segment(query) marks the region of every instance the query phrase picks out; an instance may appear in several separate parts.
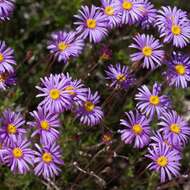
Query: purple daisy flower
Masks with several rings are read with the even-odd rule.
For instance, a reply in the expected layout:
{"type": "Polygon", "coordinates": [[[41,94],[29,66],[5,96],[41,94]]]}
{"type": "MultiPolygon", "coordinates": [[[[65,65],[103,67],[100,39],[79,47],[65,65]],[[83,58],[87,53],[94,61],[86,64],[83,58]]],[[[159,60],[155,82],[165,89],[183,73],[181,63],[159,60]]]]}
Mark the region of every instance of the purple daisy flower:
{"type": "Polygon", "coordinates": [[[82,106],[79,106],[76,110],[76,117],[79,118],[80,118],[80,122],[85,125],[92,126],[96,125],[100,123],[104,115],[101,107],[96,105],[100,102],[99,101],[100,97],[96,91],[94,94],[92,94],[90,89],[88,89],[87,98],[86,96],[86,101],[83,102],[82,106]]]}
{"type": "Polygon", "coordinates": [[[187,88],[188,84],[188,83],[190,80],[190,57],[189,57],[185,55],[180,54],[182,53],[178,53],[174,52],[171,60],[167,62],[166,63],[168,67],[167,71],[164,74],[170,86],[174,86],[178,88],[182,87],[183,88],[187,88]]]}
{"type": "Polygon", "coordinates": [[[110,29],[111,27],[111,29],[116,27],[120,25],[121,21],[121,9],[119,5],[119,0],[101,0],[102,8],[103,6],[102,10],[106,16],[108,21],[108,24],[107,24],[110,29]]]}
{"type": "Polygon", "coordinates": [[[2,72],[4,73],[0,73],[0,89],[5,90],[6,90],[7,87],[11,85],[15,85],[16,84],[16,80],[15,73],[14,73],[2,72]]]}
{"type": "Polygon", "coordinates": [[[107,77],[105,78],[112,81],[112,82],[110,86],[116,88],[122,88],[127,89],[132,85],[135,80],[133,75],[131,73],[128,67],[124,65],[122,67],[122,65],[118,63],[118,64],[115,65],[117,66],[110,65],[108,66],[108,70],[106,71],[107,77]]]}
{"type": "Polygon", "coordinates": [[[122,119],[120,120],[120,124],[125,126],[126,128],[127,129],[120,130],[122,142],[123,140],[125,144],[130,144],[134,143],[134,147],[137,148],[142,148],[148,144],[150,139],[151,130],[150,125],[150,120],[149,120],[143,115],[142,115],[137,111],[133,112],[131,111],[127,113],[125,113],[128,119],[122,119]]]}
{"type": "Polygon", "coordinates": [[[43,93],[40,94],[36,96],[39,97],[44,97],[44,100],[38,105],[44,107],[48,110],[52,112],[62,112],[71,108],[72,104],[72,100],[69,94],[65,90],[69,85],[69,80],[65,78],[62,78],[61,75],[54,75],[52,74],[48,77],[41,78],[42,86],[42,87],[39,86],[35,87],[43,93]]]}
{"type": "Polygon", "coordinates": [[[80,38],[85,39],[89,36],[90,42],[94,42],[97,43],[101,41],[107,34],[108,32],[107,28],[107,24],[108,22],[107,17],[100,9],[100,8],[93,5],[92,5],[90,9],[88,6],[82,6],[81,10],[79,11],[79,15],[75,15],[76,18],[80,20],[74,23],[75,24],[79,26],[76,29],[77,33],[81,34],[80,35],[80,38]]]}
{"type": "Polygon", "coordinates": [[[160,118],[161,122],[157,124],[163,127],[159,130],[163,133],[164,138],[170,143],[177,146],[181,144],[182,143],[183,145],[187,144],[188,140],[190,136],[190,128],[187,122],[180,116],[174,111],[170,111],[172,112],[165,112],[160,118]]]}
{"type": "Polygon", "coordinates": [[[143,61],[142,66],[143,68],[152,69],[152,70],[156,68],[161,65],[164,58],[164,51],[159,48],[161,48],[163,47],[158,40],[153,37],[153,35],[149,35],[141,34],[143,35],[138,34],[132,39],[136,42],[129,47],[134,48],[138,50],[139,52],[131,54],[130,58],[131,56],[132,61],[136,62],[137,61],[143,61]]]}
{"type": "Polygon", "coordinates": [[[149,169],[157,172],[160,173],[161,181],[161,182],[165,182],[168,178],[170,180],[172,179],[172,175],[174,176],[178,176],[179,174],[180,166],[181,166],[179,161],[182,159],[180,154],[179,151],[178,151],[174,149],[170,149],[169,146],[168,146],[164,144],[159,144],[159,146],[148,148],[148,152],[150,152],[145,156],[151,159],[152,161],[148,166],[149,169]]]}
{"type": "Polygon", "coordinates": [[[20,113],[16,113],[12,111],[9,109],[8,109],[3,112],[2,123],[2,127],[0,129],[0,136],[4,143],[8,146],[14,144],[17,140],[19,136],[23,137],[26,132],[26,129],[23,128],[24,123],[25,125],[25,121],[24,119],[20,113]]]}
{"type": "Polygon", "coordinates": [[[157,132],[156,131],[152,137],[150,137],[153,142],[150,143],[150,146],[158,147],[160,143],[161,144],[164,144],[168,146],[169,148],[179,150],[177,151],[182,151],[183,147],[184,147],[182,143],[180,142],[179,144],[175,145],[170,143],[172,142],[170,142],[166,139],[164,138],[162,134],[158,131],[157,132]]]}
{"type": "Polygon", "coordinates": [[[139,101],[137,104],[137,108],[144,114],[151,117],[151,118],[153,117],[155,112],[156,112],[158,117],[160,118],[161,114],[167,110],[171,108],[171,102],[168,97],[169,96],[163,95],[160,96],[161,90],[161,85],[157,83],[156,82],[153,86],[153,88],[152,93],[146,85],[141,86],[138,90],[140,91],[138,92],[140,93],[136,94],[135,99],[139,101]]]}
{"type": "Polygon", "coordinates": [[[70,76],[68,72],[65,76],[65,74],[61,74],[61,75],[63,78],[67,78],[69,81],[69,82],[68,86],[64,89],[66,93],[67,92],[70,95],[72,99],[74,104],[77,105],[81,105],[83,101],[87,100],[86,99],[86,95],[88,90],[84,85],[85,84],[82,84],[81,80],[73,80],[71,76],[70,76]]]}
{"type": "Polygon", "coordinates": [[[69,33],[62,31],[58,31],[60,32],[56,32],[51,35],[52,40],[49,42],[48,49],[58,60],[60,62],[62,61],[67,62],[70,57],[78,57],[81,53],[83,49],[84,45],[83,40],[76,38],[76,32],[69,32],[69,33]]]}
{"type": "Polygon", "coordinates": [[[59,165],[63,165],[64,163],[62,159],[61,158],[60,146],[55,143],[53,144],[49,144],[44,146],[43,148],[39,147],[40,146],[36,144],[37,151],[35,151],[35,153],[36,157],[34,161],[36,165],[36,166],[34,169],[34,171],[35,175],[39,176],[43,176],[43,178],[48,179],[58,175],[61,171],[61,170],[59,167],[59,165]]]}
{"type": "Polygon", "coordinates": [[[13,0],[1,0],[0,3],[0,20],[2,21],[9,20],[10,17],[13,12],[15,5],[15,4],[13,0]]]}
{"type": "Polygon", "coordinates": [[[159,12],[159,14],[157,18],[156,25],[157,25],[160,32],[160,36],[161,38],[163,37],[164,38],[163,42],[165,43],[172,42],[174,46],[182,48],[186,46],[190,41],[190,21],[187,17],[187,13],[179,9],[179,11],[175,6],[172,10],[170,7],[162,7],[162,8],[159,12]]]}
{"type": "Polygon", "coordinates": [[[142,28],[150,29],[149,28],[150,26],[154,24],[157,14],[157,10],[155,9],[153,4],[147,0],[140,0],[139,2],[143,3],[142,4],[140,8],[143,12],[143,16],[140,21],[140,24],[142,28]]]}
{"type": "Polygon", "coordinates": [[[10,73],[14,73],[14,70],[13,65],[17,64],[16,63],[14,57],[14,52],[12,48],[7,47],[4,41],[0,41],[0,72],[3,73],[1,72],[6,72],[6,71],[10,73]]]}
{"type": "Polygon", "coordinates": [[[4,157],[5,163],[11,168],[11,172],[12,171],[15,173],[25,174],[26,173],[30,170],[30,166],[33,166],[34,155],[34,151],[30,148],[30,145],[31,143],[25,139],[19,137],[15,143],[11,146],[6,148],[6,153],[4,157]]]}
{"type": "Polygon", "coordinates": [[[40,137],[40,140],[42,144],[46,144],[55,142],[56,138],[57,140],[59,136],[59,131],[56,129],[59,128],[61,124],[60,125],[59,115],[54,113],[49,112],[49,111],[44,108],[41,108],[40,105],[37,109],[37,111],[34,111],[30,113],[31,115],[35,120],[34,122],[28,122],[28,124],[34,127],[37,127],[37,129],[33,132],[32,137],[39,133],[40,137]]]}
{"type": "Polygon", "coordinates": [[[143,15],[142,4],[141,2],[134,0],[119,0],[120,4],[121,11],[122,15],[122,24],[134,24],[140,21],[143,15]]]}

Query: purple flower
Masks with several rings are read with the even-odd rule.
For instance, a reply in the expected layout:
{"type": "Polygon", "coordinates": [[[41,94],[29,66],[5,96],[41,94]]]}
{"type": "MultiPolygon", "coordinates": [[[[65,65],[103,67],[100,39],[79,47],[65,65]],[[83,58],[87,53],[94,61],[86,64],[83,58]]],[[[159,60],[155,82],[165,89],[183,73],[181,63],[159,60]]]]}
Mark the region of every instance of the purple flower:
{"type": "Polygon", "coordinates": [[[0,20],[2,21],[9,20],[9,18],[11,15],[14,9],[15,5],[14,1],[12,0],[1,0],[0,3],[0,20]]]}
{"type": "Polygon", "coordinates": [[[154,24],[157,14],[157,10],[155,9],[153,4],[147,0],[140,0],[139,2],[143,3],[142,4],[140,8],[143,12],[142,15],[143,13],[143,18],[142,16],[140,21],[139,25],[140,24],[142,28],[147,28],[148,30],[150,26],[154,24]]]}
{"type": "Polygon", "coordinates": [[[160,143],[161,144],[164,144],[168,146],[169,148],[179,150],[177,151],[182,151],[183,147],[184,147],[182,143],[180,141],[179,144],[175,145],[177,144],[171,144],[171,142],[170,142],[166,139],[164,138],[162,134],[158,131],[157,132],[156,131],[152,137],[150,137],[153,142],[150,143],[150,146],[158,147],[160,143]]]}
{"type": "Polygon", "coordinates": [[[136,94],[135,99],[138,100],[137,107],[139,110],[148,116],[153,117],[155,112],[157,113],[158,117],[160,117],[163,112],[171,108],[171,103],[168,97],[169,96],[163,95],[160,96],[161,90],[161,85],[160,85],[157,83],[156,82],[153,86],[153,88],[152,93],[146,85],[141,86],[138,90],[140,91],[138,92],[140,93],[136,94]]]}
{"type": "Polygon", "coordinates": [[[190,57],[187,56],[180,53],[178,53],[174,52],[172,57],[171,60],[167,61],[166,63],[168,67],[167,71],[164,74],[170,86],[174,86],[178,88],[182,87],[183,88],[187,88],[188,84],[188,83],[190,80],[190,57]]]}
{"type": "Polygon", "coordinates": [[[1,73],[6,72],[6,71],[10,73],[14,73],[14,70],[13,65],[17,64],[16,63],[14,57],[14,52],[12,48],[7,47],[4,41],[0,41],[0,71],[1,73]]]}
{"type": "Polygon", "coordinates": [[[68,72],[65,76],[65,74],[61,74],[61,77],[66,78],[68,80],[69,80],[68,86],[64,89],[66,92],[67,93],[71,96],[72,99],[74,104],[77,105],[81,105],[84,100],[85,102],[86,98],[86,94],[88,90],[84,85],[85,84],[82,84],[81,80],[73,80],[71,76],[70,76],[68,72]]]}
{"type": "Polygon", "coordinates": [[[181,143],[184,145],[187,143],[190,136],[190,128],[187,122],[174,111],[170,111],[172,112],[165,112],[160,118],[161,122],[157,124],[163,127],[159,130],[163,133],[164,138],[170,143],[174,145],[180,145],[181,143]]]}
{"type": "Polygon", "coordinates": [[[58,175],[61,171],[61,170],[59,167],[59,165],[63,165],[64,163],[62,159],[61,158],[60,146],[55,143],[53,144],[49,144],[44,146],[43,148],[39,147],[40,146],[36,144],[37,151],[35,151],[35,153],[36,157],[34,161],[36,165],[36,166],[34,169],[34,171],[35,175],[39,176],[43,176],[43,178],[48,179],[58,175]]]}
{"type": "Polygon", "coordinates": [[[23,137],[26,132],[26,129],[23,128],[23,126],[25,123],[25,121],[20,113],[16,113],[12,111],[9,109],[8,109],[3,112],[2,123],[2,127],[0,129],[0,136],[4,143],[8,146],[14,144],[20,136],[23,137]]]}
{"type": "Polygon", "coordinates": [[[37,86],[36,88],[42,92],[41,94],[37,95],[37,97],[44,97],[44,100],[38,105],[44,107],[48,110],[52,112],[62,112],[71,108],[72,104],[72,100],[69,94],[65,90],[69,85],[69,80],[65,78],[62,78],[61,75],[54,75],[52,74],[48,77],[41,78],[42,86],[37,86]]]}
{"type": "Polygon", "coordinates": [[[119,0],[120,4],[120,6],[122,13],[122,24],[135,24],[135,23],[139,22],[143,15],[142,4],[141,2],[134,0],[119,0]]]}
{"type": "Polygon", "coordinates": [[[186,46],[190,41],[190,21],[187,17],[187,13],[178,9],[175,6],[172,10],[171,7],[161,7],[163,8],[159,11],[159,15],[157,17],[156,24],[158,27],[160,34],[161,39],[162,37],[164,38],[163,42],[165,43],[172,42],[174,46],[182,48],[186,46]]]}
{"type": "Polygon", "coordinates": [[[30,113],[31,115],[35,120],[34,122],[28,122],[28,124],[32,126],[38,128],[33,132],[32,137],[39,133],[40,137],[40,140],[42,144],[46,144],[55,142],[55,140],[57,140],[59,136],[59,131],[56,129],[59,128],[61,126],[59,118],[59,115],[54,113],[49,112],[49,111],[44,108],[38,107],[37,111],[34,111],[30,113]]]}
{"type": "Polygon", "coordinates": [[[4,73],[0,73],[0,89],[5,90],[6,90],[7,87],[11,85],[15,85],[16,84],[16,80],[15,73],[14,73],[2,72],[4,73]]]}
{"type": "Polygon", "coordinates": [[[78,26],[76,29],[77,33],[80,34],[80,38],[85,39],[89,36],[90,42],[94,42],[97,43],[101,41],[107,34],[108,30],[107,29],[107,16],[101,11],[99,7],[95,7],[93,4],[90,9],[88,6],[82,6],[81,10],[79,11],[79,15],[75,15],[76,18],[79,19],[78,21],[73,24],[79,25],[78,26]]]}
{"type": "Polygon", "coordinates": [[[152,70],[156,68],[161,65],[164,58],[164,51],[160,49],[160,48],[164,47],[160,44],[159,40],[155,39],[152,35],[148,35],[142,34],[143,35],[138,34],[133,38],[135,42],[135,43],[129,46],[132,48],[134,48],[138,50],[138,52],[136,53],[131,54],[131,57],[132,61],[136,62],[137,61],[141,61],[143,62],[142,65],[143,68],[152,69],[152,70]]]}
{"type": "Polygon", "coordinates": [[[110,86],[116,88],[121,88],[128,89],[128,87],[132,85],[134,81],[135,80],[133,75],[131,73],[128,67],[124,65],[122,67],[122,65],[118,63],[118,64],[115,65],[117,66],[110,65],[108,66],[108,70],[106,71],[107,77],[105,78],[112,81],[110,82],[112,82],[110,86]]]}
{"type": "Polygon", "coordinates": [[[120,120],[120,124],[125,126],[126,128],[127,129],[120,130],[121,136],[122,141],[127,144],[131,144],[134,143],[134,147],[137,148],[142,148],[148,144],[150,139],[151,130],[150,125],[150,120],[149,120],[143,115],[142,115],[137,111],[133,112],[131,111],[127,113],[125,113],[127,117],[126,119],[122,119],[120,120]]]}
{"type": "Polygon", "coordinates": [[[56,32],[51,35],[51,40],[49,43],[48,47],[47,47],[50,51],[58,60],[60,62],[62,61],[67,62],[70,57],[77,57],[81,54],[84,45],[83,40],[79,39],[76,38],[76,33],[74,32],[69,32],[69,33],[62,31],[58,31],[60,32],[56,32]]]}
{"type": "Polygon", "coordinates": [[[87,98],[86,96],[86,101],[83,102],[82,106],[80,106],[76,109],[75,113],[77,118],[80,118],[80,122],[85,125],[92,126],[96,125],[100,123],[104,115],[101,107],[96,105],[100,102],[99,101],[100,97],[96,91],[94,94],[92,94],[90,89],[88,89],[87,98]]]}
{"type": "Polygon", "coordinates": [[[170,149],[169,146],[168,146],[164,144],[159,144],[159,146],[148,148],[149,153],[145,156],[151,159],[152,161],[148,166],[149,169],[157,172],[160,173],[161,181],[161,182],[165,182],[167,178],[168,179],[171,180],[172,178],[172,174],[173,176],[177,176],[179,175],[180,165],[181,156],[179,152],[180,151],[178,151],[174,149],[170,149]]]}
{"type": "Polygon", "coordinates": [[[30,145],[31,143],[25,139],[19,137],[15,143],[11,146],[6,148],[6,153],[4,157],[5,163],[11,168],[11,172],[12,171],[15,173],[25,174],[26,173],[30,170],[30,166],[33,166],[34,155],[34,151],[30,148],[30,145]]]}
{"type": "Polygon", "coordinates": [[[116,27],[120,25],[121,21],[121,10],[119,4],[119,0],[101,0],[102,8],[102,12],[103,10],[105,15],[106,15],[108,22],[108,28],[112,28],[111,29],[116,27]]]}

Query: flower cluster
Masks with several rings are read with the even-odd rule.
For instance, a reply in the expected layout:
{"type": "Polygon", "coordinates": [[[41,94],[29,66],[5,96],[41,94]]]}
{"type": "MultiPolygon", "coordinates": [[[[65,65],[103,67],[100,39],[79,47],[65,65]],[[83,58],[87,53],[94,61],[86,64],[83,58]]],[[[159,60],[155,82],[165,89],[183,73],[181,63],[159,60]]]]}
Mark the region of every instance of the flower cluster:
{"type": "Polygon", "coordinates": [[[176,111],[172,110],[171,106],[171,102],[166,95],[161,95],[161,86],[155,82],[152,93],[146,85],[144,85],[138,89],[139,91],[134,98],[138,101],[136,106],[137,110],[135,112],[131,111],[126,114],[126,119],[121,119],[121,125],[125,126],[125,128],[119,131],[122,141],[127,144],[134,144],[134,148],[143,148],[148,145],[148,153],[146,157],[150,158],[152,162],[148,166],[149,169],[160,173],[161,177],[161,182],[165,182],[167,179],[171,180],[172,176],[178,176],[180,168],[181,153],[185,145],[187,144],[190,137],[190,127],[186,121],[182,117],[178,115],[176,111]],[[160,127],[156,132],[152,132],[151,127],[151,123],[156,115],[159,121],[160,122],[156,124],[160,127]]]}

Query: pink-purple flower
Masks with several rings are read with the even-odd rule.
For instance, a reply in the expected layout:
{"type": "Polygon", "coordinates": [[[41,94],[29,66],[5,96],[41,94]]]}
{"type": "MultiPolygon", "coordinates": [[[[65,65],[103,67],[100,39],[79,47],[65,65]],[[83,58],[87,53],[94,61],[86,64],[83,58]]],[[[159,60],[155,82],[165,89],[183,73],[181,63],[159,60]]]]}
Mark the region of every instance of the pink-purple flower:
{"type": "Polygon", "coordinates": [[[163,136],[170,144],[177,145],[183,144],[183,145],[187,144],[188,141],[190,136],[190,127],[186,121],[174,111],[167,111],[160,117],[160,121],[158,125],[161,126],[160,130],[163,134],[163,136]]]}
{"type": "Polygon", "coordinates": [[[137,148],[142,148],[148,144],[150,140],[151,131],[150,124],[150,120],[149,120],[143,115],[142,115],[137,111],[134,112],[132,111],[124,113],[126,114],[126,119],[121,119],[120,122],[121,125],[125,126],[125,129],[119,130],[119,133],[121,133],[121,137],[122,141],[126,144],[134,144],[134,147],[137,148]]]}
{"type": "Polygon", "coordinates": [[[82,6],[81,9],[80,11],[79,9],[79,14],[74,16],[78,19],[77,20],[74,24],[78,26],[77,27],[76,30],[82,40],[83,39],[89,38],[90,40],[90,42],[98,43],[99,42],[106,36],[108,32],[107,27],[108,19],[107,21],[107,16],[102,12],[100,8],[93,5],[90,7],[86,6],[82,6]]]}
{"type": "Polygon", "coordinates": [[[72,104],[72,100],[71,97],[65,89],[69,86],[69,80],[65,78],[61,77],[61,75],[54,75],[52,74],[48,77],[41,78],[41,85],[36,87],[41,93],[36,96],[38,97],[42,97],[44,98],[39,105],[43,107],[43,106],[48,110],[52,112],[62,112],[71,108],[72,104]]]}
{"type": "Polygon", "coordinates": [[[160,175],[161,182],[165,182],[167,179],[171,180],[172,178],[172,176],[177,176],[179,175],[180,165],[181,167],[180,160],[182,159],[180,153],[180,152],[175,149],[171,149],[170,147],[165,144],[159,144],[159,146],[152,146],[149,148],[148,149],[148,154],[145,156],[147,157],[152,160],[151,161],[151,162],[148,166],[149,169],[154,171],[161,174],[160,175]]]}
{"type": "Polygon", "coordinates": [[[40,146],[36,144],[37,151],[35,151],[35,157],[36,155],[34,162],[35,162],[35,166],[34,171],[35,175],[40,176],[41,176],[47,180],[56,176],[61,172],[60,166],[64,165],[64,161],[62,159],[61,151],[60,146],[55,143],[51,144],[44,145],[42,148],[40,146]]]}
{"type": "Polygon", "coordinates": [[[4,41],[0,41],[0,71],[1,73],[4,72],[14,73],[14,70],[13,65],[17,65],[16,64],[14,56],[14,52],[12,48],[8,47],[7,46],[5,42],[4,41]]]}
{"type": "Polygon", "coordinates": [[[14,0],[1,0],[0,3],[0,20],[2,21],[9,20],[9,19],[12,14],[15,7],[15,5],[14,0]]]}
{"type": "Polygon", "coordinates": [[[32,117],[33,117],[35,121],[31,122],[28,122],[29,125],[36,128],[34,132],[32,133],[32,137],[36,135],[39,135],[40,137],[40,141],[42,144],[46,144],[55,142],[58,138],[59,137],[59,133],[58,128],[61,126],[59,118],[59,115],[55,113],[52,113],[44,108],[41,108],[40,105],[37,109],[37,111],[34,111],[30,113],[32,117]]]}
{"type": "Polygon", "coordinates": [[[136,49],[137,52],[130,55],[132,61],[134,62],[138,62],[138,61],[142,62],[142,66],[143,68],[152,69],[152,70],[156,68],[161,65],[164,58],[164,52],[161,48],[163,47],[159,40],[154,38],[153,35],[137,34],[133,39],[135,43],[131,44],[130,47],[136,49]]]}
{"type": "Polygon", "coordinates": [[[170,60],[166,62],[167,67],[167,71],[164,74],[164,75],[170,86],[173,86],[179,88],[187,88],[190,80],[190,57],[180,53],[173,52],[173,55],[170,60]]]}
{"type": "Polygon", "coordinates": [[[119,0],[101,0],[102,8],[102,10],[106,16],[108,21],[107,26],[108,24],[108,28],[112,28],[110,29],[117,27],[121,24],[121,15],[122,17],[121,10],[119,4],[119,0]]]}
{"type": "Polygon", "coordinates": [[[96,92],[93,94],[89,88],[86,96],[86,100],[82,102],[82,105],[77,107],[75,111],[76,117],[79,118],[81,123],[85,125],[92,126],[99,124],[102,120],[103,116],[104,115],[101,107],[99,106],[98,105],[100,97],[98,94],[98,92],[96,92]]]}
{"type": "Polygon", "coordinates": [[[22,126],[25,124],[25,121],[22,115],[18,112],[19,113],[14,112],[9,109],[8,109],[3,112],[3,116],[1,120],[1,123],[2,125],[0,129],[0,136],[6,146],[9,146],[15,143],[19,137],[23,137],[26,133],[26,129],[22,126]]]}
{"type": "Polygon", "coordinates": [[[122,67],[122,65],[118,63],[118,64],[115,65],[117,66],[111,65],[109,65],[107,70],[106,71],[106,72],[107,77],[105,78],[111,81],[111,85],[109,86],[116,88],[120,88],[127,89],[133,84],[135,80],[133,75],[128,67],[124,65],[122,67]]]}
{"type": "Polygon", "coordinates": [[[168,96],[164,95],[161,95],[161,85],[157,83],[156,82],[153,86],[152,93],[146,85],[141,86],[138,90],[139,91],[136,95],[134,99],[138,101],[137,106],[138,109],[144,114],[151,117],[149,118],[152,118],[156,112],[159,119],[160,117],[163,113],[171,108],[171,102],[168,96]]]}
{"type": "Polygon", "coordinates": [[[62,61],[66,63],[70,58],[74,57],[78,57],[81,53],[83,49],[84,45],[83,40],[76,38],[76,32],[71,32],[60,31],[53,33],[51,36],[51,41],[49,41],[48,47],[47,47],[50,51],[58,60],[60,62],[62,61]]]}
{"type": "Polygon", "coordinates": [[[32,165],[33,167],[34,159],[34,152],[30,147],[31,143],[25,139],[19,137],[15,143],[8,147],[6,147],[6,152],[4,155],[4,161],[10,168],[14,173],[18,173],[23,174],[27,173],[31,168],[32,165]]]}

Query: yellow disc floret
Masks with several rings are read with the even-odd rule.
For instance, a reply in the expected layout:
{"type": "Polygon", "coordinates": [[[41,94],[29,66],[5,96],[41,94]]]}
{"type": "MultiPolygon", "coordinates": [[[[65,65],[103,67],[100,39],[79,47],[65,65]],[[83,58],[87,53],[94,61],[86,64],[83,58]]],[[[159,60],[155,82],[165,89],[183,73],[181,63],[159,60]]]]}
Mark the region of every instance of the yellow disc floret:
{"type": "Polygon", "coordinates": [[[65,42],[60,42],[58,45],[58,49],[61,51],[63,51],[68,48],[68,44],[64,43],[65,42]]]}
{"type": "Polygon", "coordinates": [[[54,89],[50,90],[50,94],[49,92],[50,97],[54,100],[58,99],[60,96],[60,91],[57,89],[54,89]]]}
{"type": "Polygon", "coordinates": [[[117,80],[121,82],[122,82],[126,80],[126,76],[123,74],[118,74],[116,77],[117,80]]]}
{"type": "Polygon", "coordinates": [[[160,103],[160,100],[158,96],[151,95],[149,100],[151,104],[156,106],[157,105],[160,103]]]}
{"type": "Polygon", "coordinates": [[[145,46],[142,50],[142,52],[144,56],[149,57],[152,55],[152,48],[148,46],[145,46]]]}
{"type": "Polygon", "coordinates": [[[104,10],[105,14],[107,14],[109,16],[115,15],[114,14],[114,8],[112,6],[108,6],[106,7],[105,8],[105,12],[104,10]]]}
{"type": "Polygon", "coordinates": [[[48,163],[52,162],[53,158],[51,154],[49,152],[45,152],[42,156],[42,160],[46,163],[48,163]]]}
{"type": "Polygon", "coordinates": [[[123,9],[128,10],[130,10],[133,6],[132,2],[130,2],[126,0],[124,0],[122,5],[123,9]]]}
{"type": "Polygon", "coordinates": [[[142,133],[143,129],[141,125],[139,124],[135,124],[132,128],[133,132],[137,135],[140,135],[142,133]]]}
{"type": "Polygon", "coordinates": [[[84,104],[84,106],[85,110],[89,112],[93,111],[93,110],[95,106],[92,102],[88,101],[87,100],[84,104]]]}
{"type": "Polygon", "coordinates": [[[176,72],[180,75],[184,75],[186,71],[185,67],[183,67],[185,66],[181,64],[177,64],[175,67],[176,72]]]}
{"type": "Polygon", "coordinates": [[[168,160],[166,156],[161,156],[156,160],[158,161],[156,161],[159,166],[163,167],[167,166],[168,162],[168,160]]]}
{"type": "Polygon", "coordinates": [[[17,147],[18,148],[14,148],[12,152],[14,157],[17,158],[21,158],[23,155],[23,153],[21,149],[17,147]]]}
{"type": "Polygon", "coordinates": [[[176,25],[173,25],[171,29],[172,33],[175,35],[180,35],[181,34],[181,30],[180,26],[176,25]]]}
{"type": "Polygon", "coordinates": [[[172,124],[170,127],[170,131],[176,134],[179,134],[181,130],[180,126],[177,124],[172,124]]]}
{"type": "Polygon", "coordinates": [[[96,28],[96,20],[94,19],[87,19],[86,23],[88,28],[92,29],[96,28]]]}
{"type": "Polygon", "coordinates": [[[17,132],[17,128],[12,124],[9,124],[7,127],[7,132],[10,134],[15,134],[17,132]]]}
{"type": "Polygon", "coordinates": [[[49,123],[45,120],[43,120],[43,122],[42,120],[40,124],[42,129],[44,130],[48,130],[49,128],[49,123]]]}

